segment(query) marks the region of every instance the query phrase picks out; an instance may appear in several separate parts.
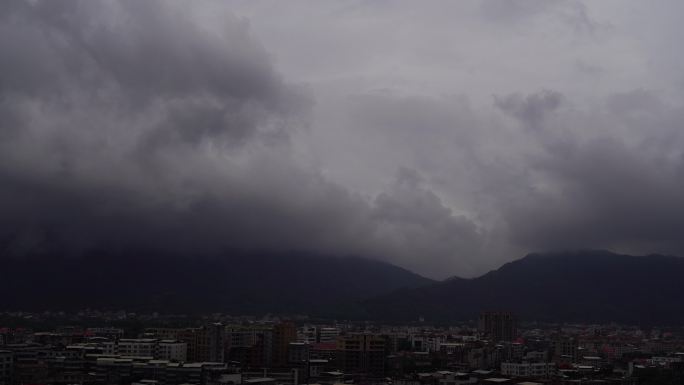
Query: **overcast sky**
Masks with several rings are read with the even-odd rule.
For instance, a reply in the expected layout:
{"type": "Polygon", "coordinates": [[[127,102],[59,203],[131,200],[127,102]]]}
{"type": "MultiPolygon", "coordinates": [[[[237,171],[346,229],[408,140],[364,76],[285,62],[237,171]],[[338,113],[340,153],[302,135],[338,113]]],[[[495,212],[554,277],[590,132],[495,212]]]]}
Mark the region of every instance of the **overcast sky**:
{"type": "Polygon", "coordinates": [[[192,255],[232,251],[305,251],[329,255],[358,255],[381,259],[433,278],[478,275],[532,251],[603,247],[624,253],[684,253],[684,52],[681,48],[683,1],[559,1],[549,0],[407,1],[366,0],[316,1],[278,0],[196,1],[3,0],[0,4],[0,245],[7,255],[19,256],[54,249],[76,255],[97,248],[151,247],[192,255]]]}

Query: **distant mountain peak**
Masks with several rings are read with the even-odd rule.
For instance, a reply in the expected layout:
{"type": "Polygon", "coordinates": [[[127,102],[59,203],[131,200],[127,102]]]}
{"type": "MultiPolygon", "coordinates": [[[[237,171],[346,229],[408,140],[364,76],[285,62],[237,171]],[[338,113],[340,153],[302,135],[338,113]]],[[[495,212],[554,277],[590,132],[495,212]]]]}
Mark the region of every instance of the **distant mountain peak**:
{"type": "Polygon", "coordinates": [[[369,316],[380,318],[395,318],[414,319],[418,314],[436,320],[474,319],[480,311],[489,308],[511,308],[524,319],[546,321],[612,321],[628,323],[684,323],[684,310],[680,305],[684,291],[684,258],[654,254],[647,256],[632,256],[619,254],[604,250],[580,250],[557,252],[531,253],[520,259],[508,263],[480,277],[467,280],[449,280],[397,294],[392,294],[366,301],[365,305],[369,316]]]}

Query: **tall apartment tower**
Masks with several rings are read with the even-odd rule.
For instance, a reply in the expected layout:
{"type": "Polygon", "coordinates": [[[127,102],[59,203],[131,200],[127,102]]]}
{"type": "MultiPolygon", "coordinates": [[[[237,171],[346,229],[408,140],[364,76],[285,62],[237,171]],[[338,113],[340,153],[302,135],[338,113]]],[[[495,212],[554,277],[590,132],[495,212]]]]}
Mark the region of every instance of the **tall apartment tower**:
{"type": "Polygon", "coordinates": [[[579,353],[579,344],[577,339],[573,337],[563,336],[557,336],[553,342],[553,349],[554,357],[553,357],[556,362],[566,362],[571,363],[577,361],[579,353]]]}
{"type": "Polygon", "coordinates": [[[480,314],[478,326],[479,331],[485,335],[488,338],[496,342],[501,341],[512,341],[517,335],[517,328],[515,316],[509,312],[488,311],[480,314]]]}
{"type": "Polygon", "coordinates": [[[225,350],[225,326],[221,323],[214,323],[206,327],[206,329],[208,336],[208,348],[209,354],[208,361],[215,362],[224,362],[225,360],[224,354],[225,350]]]}
{"type": "Polygon", "coordinates": [[[221,323],[215,323],[214,324],[206,325],[199,328],[190,328],[182,330],[178,334],[178,340],[185,342],[187,345],[187,358],[189,362],[224,362],[225,328],[221,323]]]}
{"type": "Polygon", "coordinates": [[[295,324],[289,321],[287,321],[277,324],[273,328],[273,347],[272,358],[274,367],[284,367],[288,365],[288,353],[289,343],[297,341],[297,332],[295,324]]]}
{"type": "Polygon", "coordinates": [[[353,334],[339,337],[337,341],[337,357],[339,365],[345,373],[361,373],[377,375],[382,375],[385,373],[386,349],[386,340],[380,336],[369,334],[353,334]]]}

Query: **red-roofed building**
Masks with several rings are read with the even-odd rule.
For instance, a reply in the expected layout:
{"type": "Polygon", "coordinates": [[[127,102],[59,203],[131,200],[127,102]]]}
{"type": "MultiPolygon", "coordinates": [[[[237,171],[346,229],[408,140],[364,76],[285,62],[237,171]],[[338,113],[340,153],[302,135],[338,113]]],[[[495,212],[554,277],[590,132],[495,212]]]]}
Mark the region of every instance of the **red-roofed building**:
{"type": "Polygon", "coordinates": [[[332,362],[336,358],[337,346],[337,342],[327,342],[325,343],[317,343],[312,345],[310,352],[310,359],[326,359],[332,362]]]}

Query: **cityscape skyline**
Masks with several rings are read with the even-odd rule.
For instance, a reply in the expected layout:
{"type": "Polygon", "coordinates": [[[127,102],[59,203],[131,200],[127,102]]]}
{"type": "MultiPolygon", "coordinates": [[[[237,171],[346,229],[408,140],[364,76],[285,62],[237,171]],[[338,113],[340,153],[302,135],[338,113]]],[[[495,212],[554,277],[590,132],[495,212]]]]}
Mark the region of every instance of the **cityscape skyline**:
{"type": "Polygon", "coordinates": [[[331,320],[314,320],[302,315],[294,318],[233,316],[217,313],[198,316],[82,311],[77,314],[55,313],[0,313],[0,322],[32,322],[33,327],[0,327],[0,384],[47,383],[173,385],[187,383],[202,385],[260,384],[265,385],[337,384],[470,385],[499,383],[565,385],[584,384],[651,385],[678,385],[683,378],[684,342],[681,327],[649,327],[615,324],[546,324],[521,320],[513,313],[501,311],[484,311],[477,321],[434,326],[421,320],[407,325],[331,320]],[[73,325],[53,326],[66,321],[73,325]]]}

